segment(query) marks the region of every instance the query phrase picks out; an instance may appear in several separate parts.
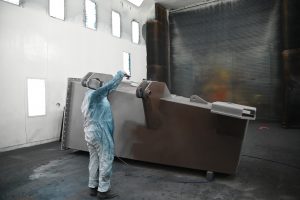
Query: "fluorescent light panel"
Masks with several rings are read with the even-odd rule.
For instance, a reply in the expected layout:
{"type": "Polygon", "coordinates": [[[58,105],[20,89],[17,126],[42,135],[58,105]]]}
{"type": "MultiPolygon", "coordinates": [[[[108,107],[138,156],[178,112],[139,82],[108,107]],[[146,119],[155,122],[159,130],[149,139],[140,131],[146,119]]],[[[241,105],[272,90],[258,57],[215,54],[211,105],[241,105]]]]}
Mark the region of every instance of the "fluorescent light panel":
{"type": "Polygon", "coordinates": [[[46,113],[45,86],[45,80],[41,79],[27,79],[28,99],[28,116],[38,116],[45,115],[46,113]]]}
{"type": "Polygon", "coordinates": [[[139,33],[139,23],[135,21],[132,21],[132,42],[138,44],[139,42],[139,36],[140,38],[139,33]]]}
{"type": "Polygon", "coordinates": [[[131,64],[130,53],[124,52],[123,53],[123,68],[126,73],[131,76],[131,64]]]}
{"type": "Polygon", "coordinates": [[[13,4],[18,5],[20,4],[20,0],[4,0],[2,1],[8,2],[13,4]]]}
{"type": "Polygon", "coordinates": [[[145,0],[128,0],[129,2],[139,7],[143,2],[145,0]]]}
{"type": "Polygon", "coordinates": [[[96,30],[96,3],[90,0],[85,0],[85,25],[86,27],[91,29],[96,30]]]}
{"type": "Polygon", "coordinates": [[[64,0],[49,0],[49,15],[56,18],[63,20],[64,20],[64,0]]]}
{"type": "Polygon", "coordinates": [[[121,24],[120,19],[120,14],[114,11],[112,11],[112,34],[117,37],[120,37],[121,32],[120,34],[121,26],[120,28],[121,24]]]}

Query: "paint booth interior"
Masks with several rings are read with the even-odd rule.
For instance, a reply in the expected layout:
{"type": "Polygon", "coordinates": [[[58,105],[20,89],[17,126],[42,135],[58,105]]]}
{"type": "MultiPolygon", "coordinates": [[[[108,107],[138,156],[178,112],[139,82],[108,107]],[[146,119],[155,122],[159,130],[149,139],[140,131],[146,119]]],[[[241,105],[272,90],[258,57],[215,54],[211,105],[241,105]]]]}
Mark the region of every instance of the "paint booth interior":
{"type": "MultiPolygon", "coordinates": [[[[295,55],[298,50],[284,50],[284,35],[293,33],[282,32],[282,12],[284,4],[278,1],[261,2],[257,1],[225,1],[221,3],[202,3],[182,9],[176,9],[169,11],[160,4],[155,4],[155,19],[148,20],[143,27],[147,53],[147,80],[136,86],[126,84],[121,87],[112,95],[111,100],[115,118],[116,130],[115,135],[116,155],[120,157],[143,161],[225,173],[234,174],[238,165],[243,139],[247,129],[248,120],[264,120],[281,122],[286,126],[298,126],[299,113],[291,111],[283,118],[284,107],[283,102],[285,89],[291,92],[284,97],[298,103],[299,91],[297,86],[292,89],[284,88],[283,78],[292,79],[297,82],[297,74],[295,70],[284,78],[283,73],[283,63],[288,67],[295,69],[295,55]],[[126,109],[121,105],[121,101],[126,101],[126,109]],[[191,161],[184,156],[188,151],[191,161]],[[174,148],[163,149],[168,144],[174,148]]],[[[80,101],[74,99],[83,99],[83,93],[79,83],[71,79],[69,85],[68,105],[70,105],[63,132],[63,148],[72,148],[82,150],[86,150],[81,127],[80,119],[72,120],[80,115],[80,101]]],[[[287,103],[295,108],[300,105],[287,103]]],[[[299,41],[296,37],[292,43],[299,41]]],[[[100,79],[105,75],[99,74],[100,79]]]]}
{"type": "MultiPolygon", "coordinates": [[[[84,137],[80,107],[85,90],[80,84],[81,79],[87,72],[91,72],[105,82],[111,79],[112,75],[121,68],[131,74],[131,79],[123,81],[119,87],[109,96],[115,121],[115,150],[116,158],[124,159],[128,163],[138,161],[151,165],[151,163],[163,168],[168,166],[206,172],[206,177],[210,179],[211,172],[234,175],[239,179],[240,172],[245,172],[245,152],[255,158],[290,167],[298,173],[299,148],[294,145],[300,139],[285,140],[283,134],[273,134],[267,124],[274,124],[283,132],[298,131],[300,127],[300,36],[299,18],[300,0],[186,0],[144,0],[140,6],[135,6],[126,0],[110,1],[89,0],[79,1],[64,0],[64,16],[53,17],[48,7],[49,0],[24,0],[17,6],[7,0],[0,0],[0,28],[0,49],[0,74],[4,75],[0,82],[4,92],[0,115],[3,120],[0,124],[1,130],[0,152],[57,141],[61,142],[58,146],[66,152],[73,150],[88,151],[84,137]],[[30,99],[30,87],[44,94],[40,99],[30,99]],[[42,105],[44,109],[40,114],[29,108],[42,105]],[[268,131],[269,135],[262,136],[255,133],[268,131]],[[12,90],[5,88],[8,83],[13,83],[12,90]],[[275,149],[276,138],[283,143],[278,142],[280,148],[275,149]],[[251,134],[256,135],[256,139],[248,140],[251,134]],[[113,18],[118,20],[117,26],[112,23],[113,18]],[[15,75],[15,82],[11,82],[11,74],[15,75]],[[92,10],[92,15],[87,14],[87,8],[92,10]],[[255,130],[256,124],[262,124],[255,130]]],[[[297,196],[298,185],[293,185],[291,195],[297,196]]],[[[0,184],[0,188],[6,188],[9,194],[11,186],[8,179],[2,179],[8,182],[7,188],[0,184]]],[[[49,161],[52,169],[61,161],[49,161]]]]}
{"type": "Polygon", "coordinates": [[[2,64],[3,84],[8,82],[9,74],[19,71],[15,90],[6,90],[4,96],[13,97],[13,102],[8,98],[3,99],[3,112],[1,116],[6,119],[3,135],[7,140],[0,144],[1,149],[12,149],[60,139],[61,125],[67,94],[67,78],[82,78],[88,71],[108,74],[112,74],[123,66],[131,70],[131,81],[140,83],[143,79],[164,82],[171,94],[188,98],[195,94],[208,102],[223,101],[257,108],[256,119],[270,121],[281,124],[285,127],[299,127],[299,33],[298,1],[290,0],[247,1],[241,0],[212,0],[208,1],[196,0],[185,1],[151,0],[145,1],[138,7],[125,0],[120,2],[111,1],[107,3],[86,1],[84,5],[77,2],[65,2],[64,7],[65,14],[56,16],[52,13],[47,1],[12,1],[1,1],[2,26],[7,28],[2,30],[1,40],[2,64]],[[30,97],[29,89],[39,85],[43,94],[37,103],[30,97]],[[41,105],[42,111],[35,115],[34,110],[36,105],[41,105]],[[20,115],[14,115],[9,109],[11,104],[20,115]],[[15,128],[11,119],[15,119],[21,125],[15,128]],[[24,64],[24,70],[18,71],[20,64],[24,64]],[[36,134],[41,130],[46,130],[46,134],[36,134]],[[12,132],[17,133],[18,137],[12,137],[12,132]],[[17,12],[17,16],[9,14],[17,12]],[[113,26],[114,18],[117,23],[113,26]],[[25,100],[21,105],[20,100],[25,100]]]}

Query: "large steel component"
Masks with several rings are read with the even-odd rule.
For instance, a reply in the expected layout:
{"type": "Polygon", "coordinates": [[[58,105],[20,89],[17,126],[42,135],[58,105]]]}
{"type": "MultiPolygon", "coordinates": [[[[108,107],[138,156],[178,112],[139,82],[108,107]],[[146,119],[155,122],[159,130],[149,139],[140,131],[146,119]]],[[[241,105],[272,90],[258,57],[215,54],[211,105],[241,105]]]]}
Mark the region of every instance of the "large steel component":
{"type": "MultiPolygon", "coordinates": [[[[131,159],[175,166],[225,173],[230,174],[235,173],[238,165],[242,143],[249,119],[255,119],[256,108],[221,102],[209,103],[196,96],[189,98],[171,95],[165,83],[160,82],[144,81],[137,87],[129,83],[123,82],[110,96],[115,123],[115,131],[114,136],[115,142],[116,156],[131,159]]],[[[69,79],[69,85],[72,91],[68,93],[68,97],[67,111],[64,130],[64,134],[63,147],[86,150],[82,125],[82,117],[80,111],[80,105],[84,94],[84,90],[77,79],[69,79]]]]}

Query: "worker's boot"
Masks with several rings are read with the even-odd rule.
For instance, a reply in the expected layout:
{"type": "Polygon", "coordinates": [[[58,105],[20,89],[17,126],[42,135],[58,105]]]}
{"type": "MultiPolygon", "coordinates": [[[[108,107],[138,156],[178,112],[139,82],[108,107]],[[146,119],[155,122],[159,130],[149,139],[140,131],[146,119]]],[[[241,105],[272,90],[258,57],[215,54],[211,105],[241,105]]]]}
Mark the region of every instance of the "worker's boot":
{"type": "Polygon", "coordinates": [[[97,188],[89,188],[90,190],[89,194],[91,195],[89,196],[97,196],[97,191],[98,193],[97,188]]]}
{"type": "Polygon", "coordinates": [[[116,197],[119,195],[115,193],[110,190],[106,191],[108,192],[98,192],[97,196],[99,200],[107,199],[111,199],[116,197]]]}

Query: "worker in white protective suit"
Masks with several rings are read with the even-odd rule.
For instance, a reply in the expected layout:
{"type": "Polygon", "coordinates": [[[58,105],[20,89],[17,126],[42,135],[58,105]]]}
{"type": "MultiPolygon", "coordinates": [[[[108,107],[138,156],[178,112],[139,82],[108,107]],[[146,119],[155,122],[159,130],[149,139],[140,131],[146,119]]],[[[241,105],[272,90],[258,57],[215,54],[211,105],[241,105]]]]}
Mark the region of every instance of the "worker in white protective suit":
{"type": "Polygon", "coordinates": [[[119,196],[110,190],[110,179],[112,172],[112,165],[114,158],[114,142],[113,138],[114,126],[113,118],[110,104],[107,98],[108,94],[118,86],[122,80],[124,76],[129,77],[124,71],[118,71],[116,75],[108,82],[103,84],[103,82],[96,78],[86,78],[92,75],[92,73],[88,73],[82,80],[82,85],[89,88],[85,95],[81,108],[84,118],[84,124],[85,140],[86,140],[90,156],[89,165],[89,181],[88,186],[90,189],[90,195],[99,197],[97,199],[110,199],[119,196]]]}

